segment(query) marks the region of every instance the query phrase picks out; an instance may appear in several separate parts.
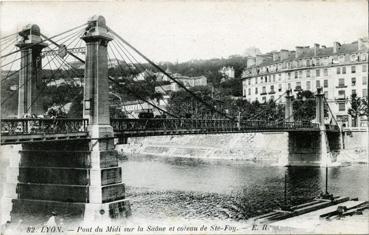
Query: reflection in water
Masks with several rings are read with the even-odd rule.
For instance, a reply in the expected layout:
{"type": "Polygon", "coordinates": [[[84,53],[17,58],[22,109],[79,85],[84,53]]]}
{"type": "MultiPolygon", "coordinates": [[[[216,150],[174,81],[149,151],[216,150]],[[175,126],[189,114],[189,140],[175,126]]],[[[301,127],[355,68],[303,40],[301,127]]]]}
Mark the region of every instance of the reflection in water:
{"type": "MultiPolygon", "coordinates": [[[[289,203],[293,205],[308,201],[317,196],[325,189],[325,168],[313,167],[274,167],[240,161],[191,159],[187,158],[130,157],[128,161],[124,161],[120,163],[123,169],[123,181],[127,186],[127,195],[132,204],[132,213],[134,218],[167,219],[173,217],[178,217],[188,219],[218,219],[232,221],[244,220],[253,216],[267,212],[277,208],[284,203],[284,177],[287,176],[287,198],[289,203]]],[[[335,195],[354,197],[364,200],[368,199],[368,169],[366,165],[355,165],[347,167],[335,167],[329,168],[329,192],[335,195]]],[[[38,218],[33,215],[32,222],[41,224],[48,220],[46,216],[38,218]]],[[[73,221],[73,218],[64,218],[65,223],[73,221]]],[[[3,180],[5,180],[5,174],[0,174],[3,180]]]]}
{"type": "MultiPolygon", "coordinates": [[[[243,220],[253,216],[267,212],[278,207],[284,203],[284,181],[285,171],[287,171],[287,197],[290,204],[294,205],[308,201],[317,196],[325,189],[325,168],[313,167],[278,167],[264,166],[236,161],[219,160],[215,161],[206,161],[197,159],[165,158],[143,158],[131,157],[128,161],[122,162],[124,180],[128,187],[127,192],[132,203],[133,215],[137,217],[156,218],[181,217],[189,219],[214,219],[219,218],[225,220],[243,220]]],[[[363,198],[368,198],[366,179],[367,175],[367,167],[358,165],[349,167],[329,168],[329,192],[338,195],[363,198]]]]}

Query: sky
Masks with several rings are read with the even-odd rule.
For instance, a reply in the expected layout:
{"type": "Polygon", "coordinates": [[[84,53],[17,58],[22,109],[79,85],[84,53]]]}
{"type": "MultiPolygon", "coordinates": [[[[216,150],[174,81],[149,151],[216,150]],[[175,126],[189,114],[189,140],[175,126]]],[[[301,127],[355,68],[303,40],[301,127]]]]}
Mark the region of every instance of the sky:
{"type": "Polygon", "coordinates": [[[0,23],[2,36],[14,33],[28,23],[38,24],[45,35],[51,36],[85,23],[90,16],[97,14],[103,15],[106,19],[107,25],[150,58],[157,62],[163,61],[180,62],[195,59],[203,59],[227,57],[236,54],[243,54],[246,48],[253,47],[259,48],[263,53],[275,50],[285,49],[294,50],[295,46],[311,46],[315,43],[331,46],[335,40],[344,43],[349,43],[368,34],[368,4],[366,0],[287,1],[279,0],[268,1],[264,0],[226,1],[146,1],[130,0],[132,1],[109,1],[69,2],[65,1],[17,2],[0,2],[0,23]]]}

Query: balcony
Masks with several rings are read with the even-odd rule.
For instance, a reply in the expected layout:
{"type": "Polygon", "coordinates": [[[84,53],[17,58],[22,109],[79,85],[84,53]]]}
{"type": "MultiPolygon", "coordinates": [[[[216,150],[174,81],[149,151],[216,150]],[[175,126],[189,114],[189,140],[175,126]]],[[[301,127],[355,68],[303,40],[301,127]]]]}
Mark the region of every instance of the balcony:
{"type": "Polygon", "coordinates": [[[296,92],[301,91],[302,90],[301,86],[296,86],[294,90],[296,92]]]}
{"type": "Polygon", "coordinates": [[[338,101],[341,101],[342,102],[346,100],[346,96],[344,95],[339,95],[335,98],[337,102],[338,101]]]}
{"type": "Polygon", "coordinates": [[[267,92],[263,92],[261,93],[259,94],[261,95],[267,95],[267,92]]]}
{"type": "Polygon", "coordinates": [[[343,84],[339,84],[339,85],[335,87],[337,88],[347,88],[347,86],[343,84]]]}
{"type": "Polygon", "coordinates": [[[269,94],[273,94],[277,93],[273,90],[268,93],[269,94]]]}

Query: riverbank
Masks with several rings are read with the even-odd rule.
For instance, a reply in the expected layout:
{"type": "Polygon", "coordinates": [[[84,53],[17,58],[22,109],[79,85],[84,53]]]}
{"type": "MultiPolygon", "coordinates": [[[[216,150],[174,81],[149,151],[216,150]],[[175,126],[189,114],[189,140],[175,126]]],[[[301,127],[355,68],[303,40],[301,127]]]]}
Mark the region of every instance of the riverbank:
{"type": "MultiPolygon", "coordinates": [[[[129,138],[127,145],[118,145],[117,149],[120,153],[130,156],[145,155],[152,156],[189,158],[208,159],[239,160],[262,164],[283,166],[287,164],[288,152],[288,133],[239,133],[237,134],[197,135],[175,136],[159,136],[147,137],[129,138]]],[[[340,150],[333,160],[335,166],[351,164],[368,164],[368,137],[367,132],[357,132],[345,137],[345,149],[340,150]]]]}

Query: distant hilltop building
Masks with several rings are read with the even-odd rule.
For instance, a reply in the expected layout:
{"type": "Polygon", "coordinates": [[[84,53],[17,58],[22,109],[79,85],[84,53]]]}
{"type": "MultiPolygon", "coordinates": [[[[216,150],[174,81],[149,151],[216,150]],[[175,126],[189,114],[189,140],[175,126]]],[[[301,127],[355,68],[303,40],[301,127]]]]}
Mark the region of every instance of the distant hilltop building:
{"type": "Polygon", "coordinates": [[[242,74],[243,97],[248,100],[264,102],[272,99],[276,99],[280,96],[288,89],[292,89],[295,93],[301,90],[309,90],[315,93],[318,87],[323,88],[324,93],[337,120],[349,126],[366,125],[364,118],[358,123],[353,123],[348,114],[348,110],[350,106],[349,100],[352,94],[356,94],[360,97],[368,97],[367,82],[368,84],[368,53],[369,43],[367,38],[362,38],[357,41],[347,44],[341,44],[338,42],[334,42],[332,47],[321,46],[317,44],[310,48],[309,46],[296,46],[295,51],[284,50],[276,51],[247,58],[247,65],[242,74]]]}
{"type": "Polygon", "coordinates": [[[226,67],[222,67],[219,71],[219,72],[222,76],[222,78],[221,82],[223,82],[227,80],[235,78],[235,71],[233,67],[229,66],[224,66],[226,67]]]}
{"type": "MultiPolygon", "coordinates": [[[[177,73],[176,73],[171,76],[181,83],[187,88],[201,86],[206,86],[207,84],[207,78],[204,76],[191,77],[182,75],[177,73]]],[[[171,83],[168,85],[156,86],[154,91],[165,94],[169,92],[175,92],[180,90],[181,88],[178,84],[170,80],[171,83]]],[[[165,81],[169,81],[167,80],[162,80],[165,81]]]]}
{"type": "MultiPolygon", "coordinates": [[[[161,114],[156,108],[149,104],[143,101],[139,100],[134,100],[136,101],[130,101],[124,102],[121,106],[121,110],[126,114],[128,118],[138,118],[138,115],[142,112],[147,112],[148,110],[152,110],[154,115],[159,115],[161,114]]],[[[166,109],[165,104],[165,102],[163,101],[150,100],[150,102],[164,110],[166,109]]]]}

